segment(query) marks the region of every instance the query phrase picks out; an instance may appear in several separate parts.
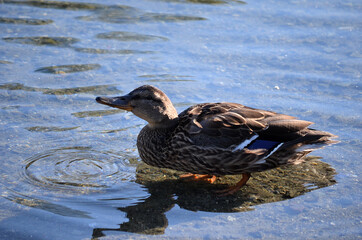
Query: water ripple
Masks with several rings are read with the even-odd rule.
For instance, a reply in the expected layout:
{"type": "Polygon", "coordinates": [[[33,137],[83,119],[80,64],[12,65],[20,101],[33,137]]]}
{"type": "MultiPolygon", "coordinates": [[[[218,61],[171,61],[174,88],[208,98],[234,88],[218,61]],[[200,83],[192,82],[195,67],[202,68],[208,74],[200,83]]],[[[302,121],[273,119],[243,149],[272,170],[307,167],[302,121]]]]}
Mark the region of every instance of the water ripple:
{"type": "Polygon", "coordinates": [[[100,117],[110,115],[117,114],[121,112],[124,112],[124,110],[116,109],[110,109],[106,110],[102,110],[90,111],[86,111],[76,112],[72,113],[72,115],[78,118],[95,117],[100,117]]]}
{"type": "Polygon", "coordinates": [[[203,4],[209,4],[213,5],[220,4],[227,4],[231,2],[239,3],[242,4],[246,4],[246,2],[238,0],[157,0],[160,1],[167,2],[182,3],[186,3],[203,4]]]}
{"type": "Polygon", "coordinates": [[[42,92],[43,94],[52,95],[61,95],[84,94],[89,94],[98,95],[102,94],[106,95],[113,94],[119,94],[121,91],[116,88],[115,86],[109,85],[105,85],[87,86],[83,87],[63,88],[45,88],[33,87],[29,86],[19,83],[7,83],[3,84],[0,84],[0,89],[12,90],[14,91],[19,90],[33,92],[42,92]]]}
{"type": "Polygon", "coordinates": [[[55,203],[53,203],[49,201],[25,195],[17,192],[10,189],[8,189],[9,192],[1,196],[8,200],[28,207],[40,209],[46,211],[63,216],[72,217],[82,218],[86,218],[91,219],[92,217],[87,213],[83,211],[75,209],[55,203]]]}
{"type": "Polygon", "coordinates": [[[39,36],[36,36],[32,37],[8,37],[2,38],[4,41],[23,44],[28,44],[40,46],[45,45],[49,46],[64,47],[68,47],[73,44],[80,41],[78,40],[80,39],[69,37],[55,37],[39,36]]]}
{"type": "Polygon", "coordinates": [[[168,41],[168,38],[162,37],[161,36],[149,35],[141,34],[133,32],[118,31],[114,31],[112,32],[100,33],[96,35],[97,38],[104,39],[112,39],[120,41],[137,41],[141,42],[152,41],[160,40],[164,41],[168,41]]]}
{"type": "Polygon", "coordinates": [[[107,152],[100,152],[87,147],[71,147],[67,148],[63,148],[50,150],[34,156],[26,160],[23,169],[23,176],[30,184],[52,189],[67,189],[74,190],[85,189],[96,190],[102,188],[110,188],[121,182],[134,180],[134,175],[135,169],[129,157],[117,155],[107,152]]]}
{"type": "Polygon", "coordinates": [[[62,9],[67,10],[93,10],[104,7],[104,5],[87,3],[68,2],[66,1],[44,1],[14,0],[3,0],[3,3],[9,4],[13,4],[24,5],[42,8],[62,9]]]}
{"type": "Polygon", "coordinates": [[[53,23],[53,20],[46,19],[44,20],[40,19],[36,19],[18,18],[10,18],[0,17],[0,23],[13,24],[17,24],[34,25],[44,25],[53,23]]]}
{"type": "Polygon", "coordinates": [[[102,66],[98,64],[74,64],[70,65],[66,65],[52,66],[40,68],[34,71],[37,72],[47,73],[54,74],[61,74],[79,72],[93,70],[98,69],[102,66]]]}
{"type": "Polygon", "coordinates": [[[0,64],[11,64],[12,62],[4,60],[0,60],[0,64]]]}
{"type": "Polygon", "coordinates": [[[92,14],[87,16],[81,16],[76,19],[87,21],[98,21],[110,23],[117,23],[121,24],[125,23],[128,24],[150,22],[172,22],[193,21],[197,21],[206,20],[206,18],[195,16],[191,16],[172,14],[152,13],[139,11],[135,9],[127,9],[119,8],[119,6],[113,6],[115,7],[102,9],[96,11],[92,14]]]}
{"type": "Polygon", "coordinates": [[[142,75],[138,77],[141,78],[145,79],[145,81],[150,82],[192,82],[196,80],[191,79],[190,80],[191,76],[183,75],[178,75],[164,74],[161,74],[157,75],[142,75]]]}
{"type": "Polygon", "coordinates": [[[35,126],[33,127],[27,127],[26,129],[31,132],[61,132],[73,130],[78,128],[80,126],[72,127],[63,127],[45,126],[35,126]]]}
{"type": "Polygon", "coordinates": [[[87,21],[98,21],[114,23],[128,23],[151,22],[170,22],[191,21],[206,20],[205,18],[196,16],[190,16],[174,14],[169,14],[155,13],[145,12],[135,8],[124,5],[107,5],[87,3],[76,3],[64,1],[36,1],[8,0],[4,0],[4,3],[11,4],[27,5],[30,6],[44,8],[49,8],[67,10],[86,10],[94,12],[88,16],[81,16],[76,18],[87,21]]]}
{"type": "Polygon", "coordinates": [[[122,55],[143,54],[148,54],[157,53],[153,51],[144,51],[128,49],[119,49],[121,50],[113,49],[108,49],[90,48],[73,48],[75,51],[83,53],[94,54],[118,54],[122,55]]]}

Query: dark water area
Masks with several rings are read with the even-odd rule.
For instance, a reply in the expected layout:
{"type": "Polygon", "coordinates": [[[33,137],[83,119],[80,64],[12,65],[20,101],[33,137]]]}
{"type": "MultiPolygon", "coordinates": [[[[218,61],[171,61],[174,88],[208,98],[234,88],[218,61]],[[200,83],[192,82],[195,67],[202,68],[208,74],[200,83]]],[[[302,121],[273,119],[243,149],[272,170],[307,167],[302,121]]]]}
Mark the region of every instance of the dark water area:
{"type": "Polygon", "coordinates": [[[262,1],[212,0],[68,1],[2,0],[0,4],[0,192],[0,235],[2,239],[355,239],[362,238],[361,169],[359,162],[362,155],[361,139],[362,117],[361,69],[362,3],[358,1],[262,1]],[[213,191],[236,183],[241,176],[224,176],[212,184],[179,181],[180,172],[150,167],[140,161],[136,146],[136,138],[145,122],[130,113],[96,104],[95,96],[121,95],[143,84],[152,84],[163,90],[171,99],[179,112],[195,103],[228,101],[296,116],[315,123],[312,127],[338,135],[340,143],[310,153],[308,162],[295,166],[287,166],[255,174],[245,187],[232,196],[219,197],[213,191]]]}

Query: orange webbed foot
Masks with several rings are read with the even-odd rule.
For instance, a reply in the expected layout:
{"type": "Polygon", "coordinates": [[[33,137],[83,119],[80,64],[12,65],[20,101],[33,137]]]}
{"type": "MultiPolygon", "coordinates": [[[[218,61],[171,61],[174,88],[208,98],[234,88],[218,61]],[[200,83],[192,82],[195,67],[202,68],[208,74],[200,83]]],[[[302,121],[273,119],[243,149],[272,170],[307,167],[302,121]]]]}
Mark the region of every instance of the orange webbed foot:
{"type": "Polygon", "coordinates": [[[204,174],[194,174],[188,173],[190,174],[184,174],[179,177],[187,181],[203,181],[211,183],[214,183],[216,180],[216,176],[212,175],[204,174]]]}

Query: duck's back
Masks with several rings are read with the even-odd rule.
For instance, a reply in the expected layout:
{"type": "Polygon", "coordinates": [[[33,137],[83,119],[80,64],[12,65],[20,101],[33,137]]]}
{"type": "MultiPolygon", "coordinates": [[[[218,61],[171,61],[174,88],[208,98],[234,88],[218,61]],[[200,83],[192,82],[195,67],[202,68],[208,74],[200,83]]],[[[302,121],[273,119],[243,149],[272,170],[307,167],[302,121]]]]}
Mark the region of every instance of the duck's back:
{"type": "Polygon", "coordinates": [[[215,147],[227,149],[234,151],[240,150],[244,148],[253,149],[265,149],[272,150],[282,144],[287,145],[294,145],[300,143],[312,144],[315,143],[327,143],[333,135],[325,132],[310,129],[307,127],[313,123],[311,122],[297,119],[294,117],[269,111],[254,109],[240,104],[232,103],[205,103],[192,106],[179,114],[179,128],[188,135],[195,145],[206,147],[215,147]]]}

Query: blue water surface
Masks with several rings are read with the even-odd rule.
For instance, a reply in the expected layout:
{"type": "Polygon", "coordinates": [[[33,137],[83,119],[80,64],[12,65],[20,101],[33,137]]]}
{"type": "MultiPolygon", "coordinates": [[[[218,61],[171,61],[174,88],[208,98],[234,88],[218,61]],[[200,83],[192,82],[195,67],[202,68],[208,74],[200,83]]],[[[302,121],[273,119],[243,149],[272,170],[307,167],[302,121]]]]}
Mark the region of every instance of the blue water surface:
{"type": "MultiPolygon", "coordinates": [[[[267,239],[357,239],[362,237],[361,198],[361,134],[362,2],[357,0],[283,1],[191,0],[165,0],[95,1],[2,0],[0,4],[0,192],[0,237],[6,239],[267,239]],[[270,201],[250,196],[250,207],[241,211],[234,210],[246,201],[230,198],[219,202],[201,193],[195,199],[180,191],[157,191],[167,184],[151,180],[151,185],[142,182],[139,157],[136,147],[137,134],[146,122],[129,113],[98,104],[93,100],[100,95],[121,95],[143,84],[153,84],[167,93],[179,111],[195,103],[229,101],[292,115],[315,123],[312,127],[338,135],[340,143],[312,153],[334,171],[332,184],[317,188],[313,181],[305,186],[308,191],[281,199],[265,185],[270,201]]],[[[151,177],[159,178],[164,175],[157,173],[151,177]]]]}

